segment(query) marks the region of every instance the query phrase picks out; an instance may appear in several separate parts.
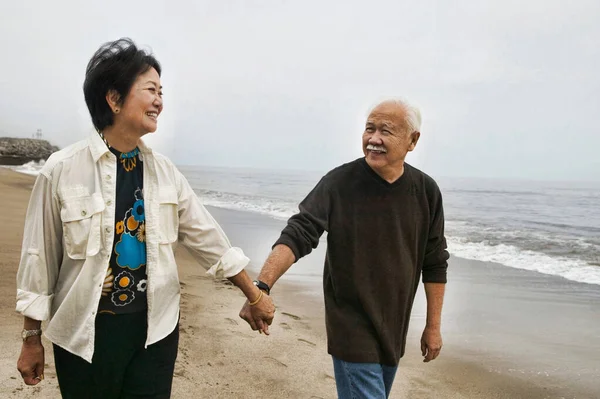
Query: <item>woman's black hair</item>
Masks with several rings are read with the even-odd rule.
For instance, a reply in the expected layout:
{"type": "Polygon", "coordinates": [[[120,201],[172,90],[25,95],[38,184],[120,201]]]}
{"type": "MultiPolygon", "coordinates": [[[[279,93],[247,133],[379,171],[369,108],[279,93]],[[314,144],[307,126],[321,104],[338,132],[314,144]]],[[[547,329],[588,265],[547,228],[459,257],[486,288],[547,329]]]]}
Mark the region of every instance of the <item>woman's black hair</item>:
{"type": "Polygon", "coordinates": [[[96,52],[88,63],[83,88],[86,103],[96,130],[100,132],[114,123],[113,112],[106,101],[106,94],[113,89],[119,96],[119,103],[123,103],[137,77],[152,67],[161,75],[161,66],[154,56],[147,52],[138,48],[132,40],[128,38],[121,39],[103,44],[96,52]]]}

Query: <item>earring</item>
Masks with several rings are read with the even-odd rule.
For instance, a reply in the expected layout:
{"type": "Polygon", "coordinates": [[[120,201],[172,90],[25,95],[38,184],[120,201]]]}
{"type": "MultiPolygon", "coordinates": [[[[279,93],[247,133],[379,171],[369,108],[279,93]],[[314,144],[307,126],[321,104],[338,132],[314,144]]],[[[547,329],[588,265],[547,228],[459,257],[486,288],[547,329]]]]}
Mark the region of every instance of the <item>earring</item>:
{"type": "Polygon", "coordinates": [[[117,114],[121,111],[119,110],[121,109],[117,108],[113,111],[117,114]]]}

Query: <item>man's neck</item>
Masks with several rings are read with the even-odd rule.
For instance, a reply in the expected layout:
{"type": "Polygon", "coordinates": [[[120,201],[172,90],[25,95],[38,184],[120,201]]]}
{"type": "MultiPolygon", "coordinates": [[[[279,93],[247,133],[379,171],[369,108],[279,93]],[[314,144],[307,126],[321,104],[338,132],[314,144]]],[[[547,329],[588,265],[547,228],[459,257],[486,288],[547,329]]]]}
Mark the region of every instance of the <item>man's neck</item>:
{"type": "Polygon", "coordinates": [[[385,168],[379,169],[374,168],[369,165],[369,167],[383,179],[389,183],[393,183],[399,179],[404,174],[405,168],[404,161],[400,165],[390,166],[385,168]]]}
{"type": "Polygon", "coordinates": [[[126,153],[131,151],[136,148],[141,137],[139,134],[134,133],[130,130],[125,129],[121,129],[118,127],[113,125],[103,130],[103,134],[104,138],[110,147],[114,148],[120,152],[126,153]]]}

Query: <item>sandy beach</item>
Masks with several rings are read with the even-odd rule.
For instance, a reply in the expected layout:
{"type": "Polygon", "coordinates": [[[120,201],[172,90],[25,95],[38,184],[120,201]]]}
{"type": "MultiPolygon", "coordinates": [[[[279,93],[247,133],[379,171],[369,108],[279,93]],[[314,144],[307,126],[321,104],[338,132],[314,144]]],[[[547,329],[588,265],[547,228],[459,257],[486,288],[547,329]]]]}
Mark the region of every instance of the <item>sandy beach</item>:
{"type": "MultiPolygon", "coordinates": [[[[600,286],[573,282],[561,278],[503,266],[451,257],[442,329],[444,344],[440,358],[427,364],[421,362],[419,340],[425,317],[425,302],[422,290],[418,294],[413,314],[406,356],[401,361],[391,398],[600,398],[600,286]]],[[[331,359],[327,353],[320,276],[297,273],[304,268],[313,270],[317,264],[322,264],[325,246],[321,245],[314,253],[299,262],[274,288],[273,297],[278,308],[269,338],[254,332],[237,316],[244,299],[240,291],[226,282],[210,280],[182,247],[177,254],[182,290],[181,339],[173,386],[173,398],[336,398],[331,359]]],[[[15,368],[20,348],[21,317],[14,312],[15,294],[15,276],[18,265],[25,213],[33,178],[0,167],[0,306],[3,314],[0,330],[0,398],[60,398],[50,345],[46,340],[46,379],[36,387],[27,387],[15,368]]],[[[213,208],[209,208],[235,245],[241,247],[252,260],[249,271],[253,277],[285,222],[256,214],[213,208]]]]}

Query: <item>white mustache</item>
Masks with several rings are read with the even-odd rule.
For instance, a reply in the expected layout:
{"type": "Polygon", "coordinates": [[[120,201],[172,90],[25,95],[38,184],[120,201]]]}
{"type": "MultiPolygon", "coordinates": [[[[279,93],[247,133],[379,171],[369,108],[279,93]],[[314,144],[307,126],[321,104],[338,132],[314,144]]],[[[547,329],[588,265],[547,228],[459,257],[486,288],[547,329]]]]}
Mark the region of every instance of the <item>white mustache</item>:
{"type": "Polygon", "coordinates": [[[377,151],[383,152],[385,153],[387,152],[383,146],[378,146],[369,144],[366,148],[368,149],[366,150],[377,151]]]}

